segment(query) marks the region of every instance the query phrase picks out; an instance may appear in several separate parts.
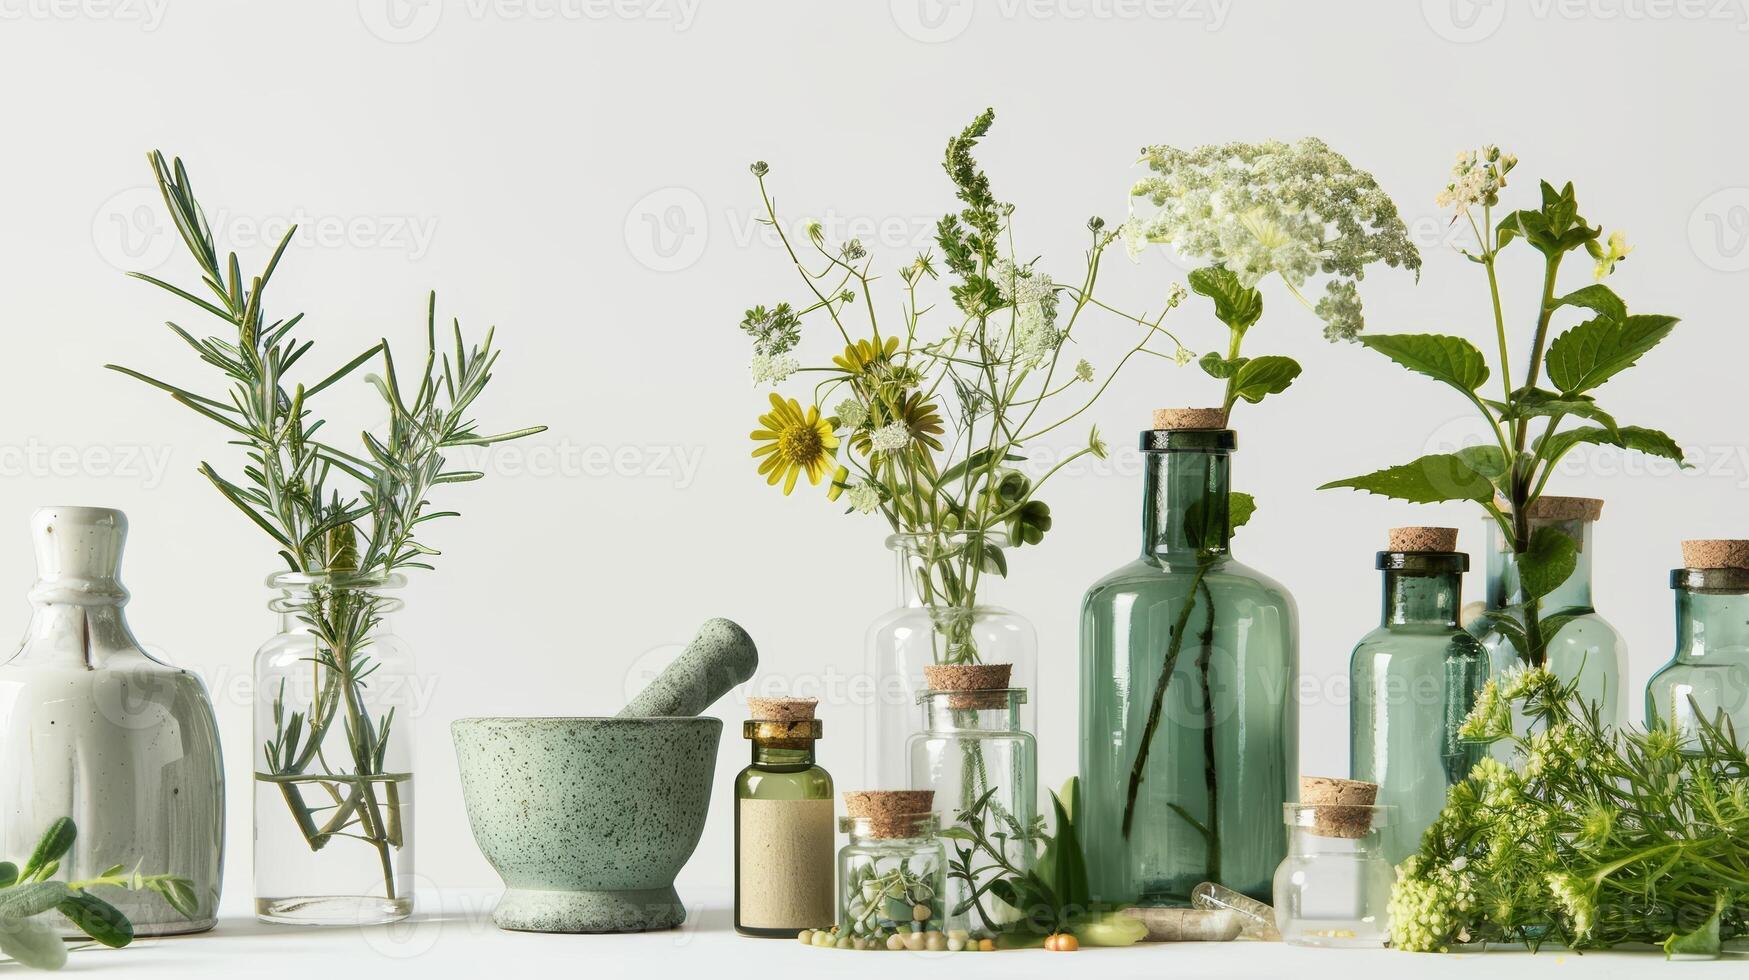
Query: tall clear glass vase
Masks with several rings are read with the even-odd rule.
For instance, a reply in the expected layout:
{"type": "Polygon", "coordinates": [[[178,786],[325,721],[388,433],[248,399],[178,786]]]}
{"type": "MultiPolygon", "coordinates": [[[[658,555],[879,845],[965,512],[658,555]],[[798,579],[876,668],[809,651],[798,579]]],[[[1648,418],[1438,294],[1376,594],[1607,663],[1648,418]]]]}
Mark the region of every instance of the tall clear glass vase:
{"type": "MultiPolygon", "coordinates": [[[[929,689],[924,668],[937,665],[1009,664],[1012,687],[1035,689],[1037,676],[1037,640],[1035,628],[1021,615],[984,601],[985,591],[1006,572],[1007,537],[997,532],[954,532],[891,535],[886,543],[897,559],[899,605],[872,624],[867,637],[868,670],[873,682],[873,709],[866,712],[865,771],[869,785],[890,789],[909,785],[908,740],[920,727],[918,700],[929,689]]],[[[1021,730],[1033,730],[1033,706],[1023,703],[1016,718],[1021,730]]]]}
{"type": "Polygon", "coordinates": [[[391,922],[407,917],[413,908],[412,658],[405,644],[391,632],[389,617],[402,606],[390,593],[405,583],[402,577],[353,573],[311,574],[285,572],[267,580],[280,593],[268,606],[281,617],[279,631],[256,655],[254,849],[256,912],[263,921],[292,924],[349,925],[391,922]]]}
{"type": "Polygon", "coordinates": [[[1082,620],[1080,773],[1083,811],[1076,820],[1087,859],[1089,884],[1096,902],[1186,906],[1196,885],[1211,880],[1268,903],[1274,871],[1286,852],[1278,815],[1298,796],[1298,639],[1296,606],[1284,587],[1235,560],[1230,552],[1229,465],[1237,436],[1228,429],[1180,428],[1145,431],[1140,439],[1146,465],[1140,556],[1094,584],[1084,597],[1082,620]]]}
{"type": "MultiPolygon", "coordinates": [[[[1619,632],[1594,609],[1592,594],[1593,532],[1604,501],[1588,498],[1543,496],[1534,502],[1527,516],[1531,535],[1548,526],[1570,537],[1577,547],[1577,566],[1570,576],[1538,603],[1538,627],[1546,636],[1546,667],[1563,680],[1577,679],[1582,696],[1597,705],[1603,725],[1617,726],[1626,720],[1626,644],[1619,632]]],[[[1507,616],[1520,627],[1509,635],[1487,616],[1471,622],[1470,629],[1488,651],[1494,676],[1527,663],[1527,654],[1514,637],[1525,628],[1525,593],[1520,578],[1517,558],[1496,528],[1487,531],[1494,543],[1488,557],[1486,602],[1489,613],[1507,616]]]]}

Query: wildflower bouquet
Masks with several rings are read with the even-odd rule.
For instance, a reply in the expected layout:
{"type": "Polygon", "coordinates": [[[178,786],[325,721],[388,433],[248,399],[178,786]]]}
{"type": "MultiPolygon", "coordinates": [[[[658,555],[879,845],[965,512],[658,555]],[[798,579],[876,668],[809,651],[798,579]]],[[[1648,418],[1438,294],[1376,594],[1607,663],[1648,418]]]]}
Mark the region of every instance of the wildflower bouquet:
{"type": "Polygon", "coordinates": [[[1288,388],[1302,371],[1298,363],[1283,355],[1242,356],[1243,341],[1264,310],[1258,284],[1269,277],[1279,279],[1293,297],[1323,320],[1329,340],[1352,340],[1365,326],[1357,287],[1368,265],[1380,262],[1418,272],[1421,261],[1394,204],[1370,175],[1314,137],[1288,144],[1277,141],[1207,145],[1188,150],[1163,145],[1145,148],[1144,159],[1152,173],[1132,186],[1132,196],[1157,208],[1151,213],[1133,213],[1120,230],[1133,259],[1152,243],[1163,243],[1182,256],[1211,263],[1188,274],[1191,289],[1211,299],[1217,317],[1228,329],[1226,353],[1207,352],[1197,363],[1207,375],[1224,382],[1223,410],[1229,412],[1240,399],[1252,404],[1288,388]],[[1314,276],[1326,275],[1324,295],[1314,304],[1300,292],[1314,276]]]}
{"type": "Polygon", "coordinates": [[[1451,182],[1438,197],[1439,204],[1455,208],[1453,222],[1466,221],[1475,237],[1476,251],[1462,251],[1486,273],[1498,351],[1498,401],[1482,393],[1492,374],[1484,354],[1464,338],[1432,334],[1373,335],[1360,343],[1455,390],[1480,413],[1489,442],[1326,484],[1324,488],[1348,487],[1414,503],[1473,500],[1497,523],[1517,565],[1524,595],[1522,604],[1492,613],[1490,619],[1528,665],[1541,666],[1565,617],[1542,617],[1540,602],[1570,577],[1577,566],[1577,543],[1555,526],[1532,530],[1528,515],[1562,458],[1582,445],[1607,445],[1682,462],[1683,452],[1671,437],[1657,430],[1621,424],[1596,401],[1595,390],[1633,365],[1671,332],[1678,319],[1664,314],[1630,314],[1626,302],[1602,282],[1630,252],[1621,231],[1604,238],[1601,226],[1591,226],[1579,213],[1571,182],[1560,189],[1543,181],[1539,208],[1510,211],[1496,222],[1494,212],[1517,158],[1493,146],[1460,154],[1451,182]],[[1505,249],[1519,241],[1542,257],[1541,289],[1530,334],[1529,359],[1515,374],[1500,293],[1499,260],[1505,249]],[[1594,261],[1594,282],[1567,293],[1558,293],[1559,274],[1567,256],[1582,248],[1594,261]],[[1571,310],[1589,317],[1557,333],[1553,329],[1556,317],[1571,310]]]}
{"type": "Polygon", "coordinates": [[[1423,838],[1420,851],[1400,866],[1390,905],[1393,945],[1409,951],[1443,951],[1455,944],[1485,942],[1539,944],[1553,942],[1581,949],[1636,943],[1661,944],[1669,955],[1717,955],[1722,942],[1749,933],[1743,902],[1749,895],[1749,762],[1727,718],[1702,723],[1691,742],[1669,728],[1615,731],[1600,725],[1597,707],[1586,702],[1573,682],[1564,682],[1547,670],[1519,668],[1488,683],[1460,732],[1465,738],[1511,745],[1516,768],[1487,757],[1450,792],[1447,806],[1423,838]],[[1533,735],[1515,734],[1514,707],[1537,720],[1533,735]]]}
{"type": "MultiPolygon", "coordinates": [[[[944,165],[964,208],[939,220],[934,238],[950,285],[949,322],[939,335],[924,335],[925,317],[940,307],[925,293],[942,274],[932,253],[921,254],[898,271],[898,320],[885,324],[877,311],[892,302],[875,297],[873,260],[860,240],[830,243],[818,224],[808,224],[800,242],[787,233],[766,187],[767,163],[752,164],[767,218],[807,289],[807,301],[749,309],[740,325],[753,343],[753,381],[775,386],[797,375],[817,376],[806,405],[775,392],[752,437],[761,475],[788,495],[804,477],[856,513],[881,515],[893,532],[918,538],[917,592],[932,609],[972,609],[983,573],[1007,574],[1003,541],[1014,547],[1039,543],[1052,526],[1049,506],[1037,496],[1050,477],[1084,456],[1104,457],[1107,450],[1095,427],[1084,444],[1036,476],[1020,470],[1030,444],[1085,414],[1129,360],[1143,354],[1186,362],[1190,355],[1160,323],[1183,294],[1175,283],[1154,317],[1117,314],[1141,333],[1101,381],[1092,363],[1069,353],[1082,315],[1091,307],[1117,313],[1094,296],[1101,258],[1116,236],[1099,217],[1089,220],[1085,267],[1077,284],[1058,283],[1033,260],[1016,257],[1011,222],[1014,206],[998,199],[971,153],[994,121],[988,109],[948,143],[944,165]],[[828,363],[803,365],[797,355],[804,322],[818,322],[840,351],[828,363]]],[[[936,663],[970,663],[979,660],[968,616],[943,615],[937,618],[936,663]]]]}

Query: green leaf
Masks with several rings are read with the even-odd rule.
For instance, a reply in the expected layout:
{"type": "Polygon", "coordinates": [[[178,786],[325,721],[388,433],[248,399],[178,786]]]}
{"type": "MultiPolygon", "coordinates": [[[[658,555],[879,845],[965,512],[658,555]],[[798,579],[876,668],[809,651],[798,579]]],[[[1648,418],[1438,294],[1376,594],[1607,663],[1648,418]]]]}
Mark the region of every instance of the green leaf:
{"type": "Polygon", "coordinates": [[[1231,398],[1240,398],[1251,403],[1260,402],[1265,396],[1286,390],[1301,373],[1301,366],[1291,358],[1277,355],[1270,355],[1251,359],[1239,367],[1231,383],[1231,398]]]}
{"type": "Polygon", "coordinates": [[[1607,318],[1618,320],[1625,319],[1627,315],[1626,305],[1614,291],[1604,284],[1596,283],[1582,288],[1558,298],[1552,303],[1553,308],[1571,306],[1589,309],[1607,318]]]}
{"type": "Polygon", "coordinates": [[[19,879],[19,869],[15,864],[10,862],[0,862],[0,888],[10,887],[19,879]]]}
{"type": "Polygon", "coordinates": [[[126,947],[134,938],[133,928],[127,917],[113,906],[99,898],[84,892],[75,892],[59,903],[57,909],[78,928],[95,941],[112,948],[126,947]]]}
{"type": "Polygon", "coordinates": [[[191,880],[184,877],[172,875],[165,875],[146,880],[147,889],[157,893],[175,910],[186,918],[193,919],[200,913],[200,902],[191,880]]]}
{"type": "Polygon", "coordinates": [[[1518,568],[1521,587],[1528,601],[1537,601],[1553,592],[1571,576],[1577,567],[1578,548],[1572,537],[1555,526],[1542,526],[1532,536],[1528,550],[1518,555],[1518,568]]]}
{"type": "Polygon", "coordinates": [[[1510,643],[1521,658],[1526,658],[1529,647],[1528,636],[1521,622],[1511,614],[1511,610],[1519,608],[1515,606],[1508,609],[1492,610],[1483,613],[1478,617],[1478,621],[1484,622],[1493,630],[1499,633],[1510,643]]]}
{"type": "Polygon", "coordinates": [[[1246,492],[1230,491],[1229,496],[1228,517],[1229,537],[1240,527],[1248,523],[1256,511],[1256,502],[1254,497],[1246,492]]]}
{"type": "Polygon", "coordinates": [[[1250,359],[1242,357],[1231,359],[1222,358],[1218,352],[1209,352],[1199,359],[1198,364],[1205,373],[1214,378],[1224,380],[1231,378],[1250,359]]]}
{"type": "Polygon", "coordinates": [[[24,919],[54,908],[70,894],[64,883],[56,881],[40,881],[12,887],[0,892],[0,920],[24,919]]]}
{"type": "Polygon", "coordinates": [[[977,842],[977,837],[965,828],[954,827],[940,829],[936,833],[937,838],[973,843],[977,842]]]}
{"type": "Polygon", "coordinates": [[[1721,954],[1721,926],[1722,914],[1729,904],[1727,894],[1720,893],[1715,896],[1714,910],[1710,917],[1697,928],[1687,933],[1672,933],[1663,945],[1667,958],[1685,957],[1718,958],[1721,954]]]}
{"type": "Polygon", "coordinates": [[[1564,393],[1582,392],[1597,387],[1632,365],[1667,336],[1678,321],[1675,317],[1660,315],[1636,315],[1618,319],[1599,317],[1585,321],[1564,332],[1551,343],[1544,358],[1549,380],[1564,393]]]}
{"type": "Polygon", "coordinates": [[[1690,468],[1681,446],[1666,434],[1658,430],[1632,426],[1623,426],[1613,430],[1597,427],[1582,427],[1558,432],[1546,440],[1538,440],[1537,451],[1542,458],[1553,461],[1558,460],[1575,447],[1586,444],[1607,445],[1676,461],[1684,468],[1690,468]]]}
{"type": "Polygon", "coordinates": [[[1494,481],[1505,473],[1504,461],[1498,447],[1473,447],[1450,454],[1431,454],[1410,462],[1361,476],[1324,484],[1319,489],[1348,488],[1415,503],[1432,503],[1459,500],[1489,503],[1495,495],[1494,481]]]}
{"type": "Polygon", "coordinates": [[[1539,417],[1575,416],[1599,422],[1609,430],[1614,430],[1618,427],[1613,417],[1596,405],[1595,400],[1589,396],[1577,394],[1566,396],[1540,388],[1520,388],[1513,392],[1511,404],[1489,402],[1497,411],[1502,422],[1539,417]]]}
{"type": "Polygon", "coordinates": [[[1233,331],[1241,335],[1260,318],[1263,307],[1262,295],[1257,289],[1244,286],[1233,272],[1223,267],[1215,266],[1192,271],[1187,275],[1191,290],[1213,300],[1217,317],[1233,331]]]}
{"type": "Polygon", "coordinates": [[[1046,845],[1045,851],[1052,857],[1052,878],[1047,882],[1061,907],[1084,908],[1091,902],[1084,856],[1076,830],[1067,808],[1059,797],[1053,793],[1052,798],[1055,823],[1055,833],[1046,845]]]}
{"type": "Polygon", "coordinates": [[[1473,392],[1491,376],[1484,356],[1473,344],[1459,337],[1429,334],[1363,335],[1360,342],[1408,369],[1435,379],[1466,392],[1473,392]]]}
{"type": "Polygon", "coordinates": [[[57,861],[70,850],[76,838],[77,832],[75,823],[69,818],[64,817],[55,821],[43,835],[21,873],[20,877],[28,879],[49,863],[57,861]]]}
{"type": "Polygon", "coordinates": [[[55,930],[39,919],[0,920],[0,952],[30,969],[56,970],[64,966],[67,958],[66,945],[55,930]]]}

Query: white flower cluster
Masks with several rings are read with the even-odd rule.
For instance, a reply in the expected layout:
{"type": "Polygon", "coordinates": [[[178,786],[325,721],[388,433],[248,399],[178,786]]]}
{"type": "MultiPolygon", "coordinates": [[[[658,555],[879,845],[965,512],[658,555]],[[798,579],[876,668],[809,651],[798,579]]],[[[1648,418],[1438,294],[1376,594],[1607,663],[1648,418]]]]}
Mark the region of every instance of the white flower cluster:
{"type": "Polygon", "coordinates": [[[1401,868],[1389,902],[1392,944],[1396,949],[1414,952],[1445,952],[1453,940],[1464,941],[1459,923],[1475,908],[1476,900],[1472,878],[1463,868],[1441,867],[1428,874],[1422,870],[1420,856],[1412,856],[1401,868]]]}
{"type": "Polygon", "coordinates": [[[755,354],[750,364],[750,371],[754,385],[765,384],[777,385],[800,369],[800,362],[793,356],[786,354],[771,355],[755,354]]]}
{"type": "Polygon", "coordinates": [[[1016,317],[1015,353],[1019,359],[1036,363],[1048,356],[1061,343],[1061,337],[1055,327],[1057,298],[1055,284],[1047,274],[1002,257],[992,266],[991,275],[1001,298],[1014,308],[1016,317]]]}
{"type": "Polygon", "coordinates": [[[1516,165],[1517,159],[1514,155],[1502,152],[1498,146],[1488,145],[1478,150],[1460,151],[1452,170],[1452,181],[1436,196],[1436,203],[1442,207],[1453,207],[1460,214],[1477,205],[1489,207],[1497,205],[1499,192],[1507,185],[1507,175],[1516,165]]]}
{"type": "Polygon", "coordinates": [[[853,430],[860,429],[868,421],[868,409],[864,404],[853,398],[844,398],[833,411],[840,425],[846,429],[853,430]]]}
{"type": "Polygon", "coordinates": [[[1165,243],[1183,256],[1210,260],[1232,271],[1249,287],[1269,275],[1279,275],[1297,291],[1312,275],[1331,274],[1333,294],[1317,307],[1330,339],[1350,339],[1364,326],[1353,285],[1373,261],[1418,271],[1421,261],[1395,206],[1370,175],[1313,137],[1290,144],[1279,142],[1218,144],[1184,150],[1169,146],[1149,147],[1143,157],[1153,173],[1134,184],[1132,196],[1150,201],[1158,210],[1146,215],[1133,213],[1119,230],[1133,258],[1150,243],[1165,243]]]}
{"type": "Polygon", "coordinates": [[[865,514],[872,513],[880,507],[881,497],[878,487],[868,482],[860,482],[846,489],[845,498],[850,507],[856,511],[865,514]]]}
{"type": "Polygon", "coordinates": [[[890,452],[902,450],[911,442],[911,433],[903,421],[895,421],[875,429],[871,435],[873,450],[881,452],[890,452]]]}

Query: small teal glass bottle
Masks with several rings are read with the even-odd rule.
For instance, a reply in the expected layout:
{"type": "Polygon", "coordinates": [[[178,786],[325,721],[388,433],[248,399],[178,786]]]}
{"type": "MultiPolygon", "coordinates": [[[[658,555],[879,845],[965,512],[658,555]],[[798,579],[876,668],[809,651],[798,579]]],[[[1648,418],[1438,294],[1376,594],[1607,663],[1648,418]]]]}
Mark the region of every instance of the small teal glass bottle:
{"type": "Polygon", "coordinates": [[[1458,730],[1489,675],[1489,658],[1480,643],[1458,625],[1462,576],[1469,566],[1468,555],[1456,551],[1456,529],[1418,527],[1391,529],[1388,549],[1377,554],[1376,567],[1384,573],[1381,624],[1358,642],[1350,662],[1351,778],[1378,784],[1377,803],[1395,807],[1395,817],[1380,829],[1384,857],[1394,866],[1416,851],[1422,834],[1444,807],[1448,787],[1464,778],[1485,753],[1483,746],[1458,739],[1458,730]]]}
{"type": "Polygon", "coordinates": [[[1737,540],[1683,541],[1684,567],[1670,573],[1676,608],[1676,649],[1672,660],[1653,675],[1646,688],[1646,725],[1672,728],[1692,745],[1703,720],[1712,725],[1727,720],[1739,746],[1749,744],[1749,541],[1737,540]]]}
{"type": "Polygon", "coordinates": [[[1298,798],[1298,633],[1296,605],[1283,587],[1232,558],[1229,504],[1230,455],[1237,441],[1218,409],[1156,411],[1154,428],[1140,435],[1145,464],[1141,555],[1091,586],[1083,602],[1081,648],[1081,812],[1076,815],[1094,901],[1128,904],[1187,906],[1197,884],[1212,880],[1264,902],[1270,901],[1273,874],[1286,852],[1279,820],[1283,804],[1298,798]]]}
{"type": "MultiPolygon", "coordinates": [[[[1558,623],[1546,646],[1546,667],[1563,680],[1577,679],[1582,697],[1598,706],[1601,723],[1614,727],[1626,721],[1626,644],[1619,632],[1595,610],[1592,597],[1593,531],[1604,501],[1592,498],[1542,496],[1533,503],[1527,515],[1531,534],[1550,526],[1571,537],[1577,546],[1577,566],[1569,578],[1542,599],[1539,605],[1541,621],[1558,623]]],[[[1492,613],[1502,612],[1522,624],[1523,592],[1516,558],[1496,528],[1489,529],[1495,544],[1488,556],[1486,608],[1492,613]]],[[[1470,629],[1488,650],[1495,676],[1525,663],[1524,652],[1485,617],[1471,622],[1470,629]]]]}

